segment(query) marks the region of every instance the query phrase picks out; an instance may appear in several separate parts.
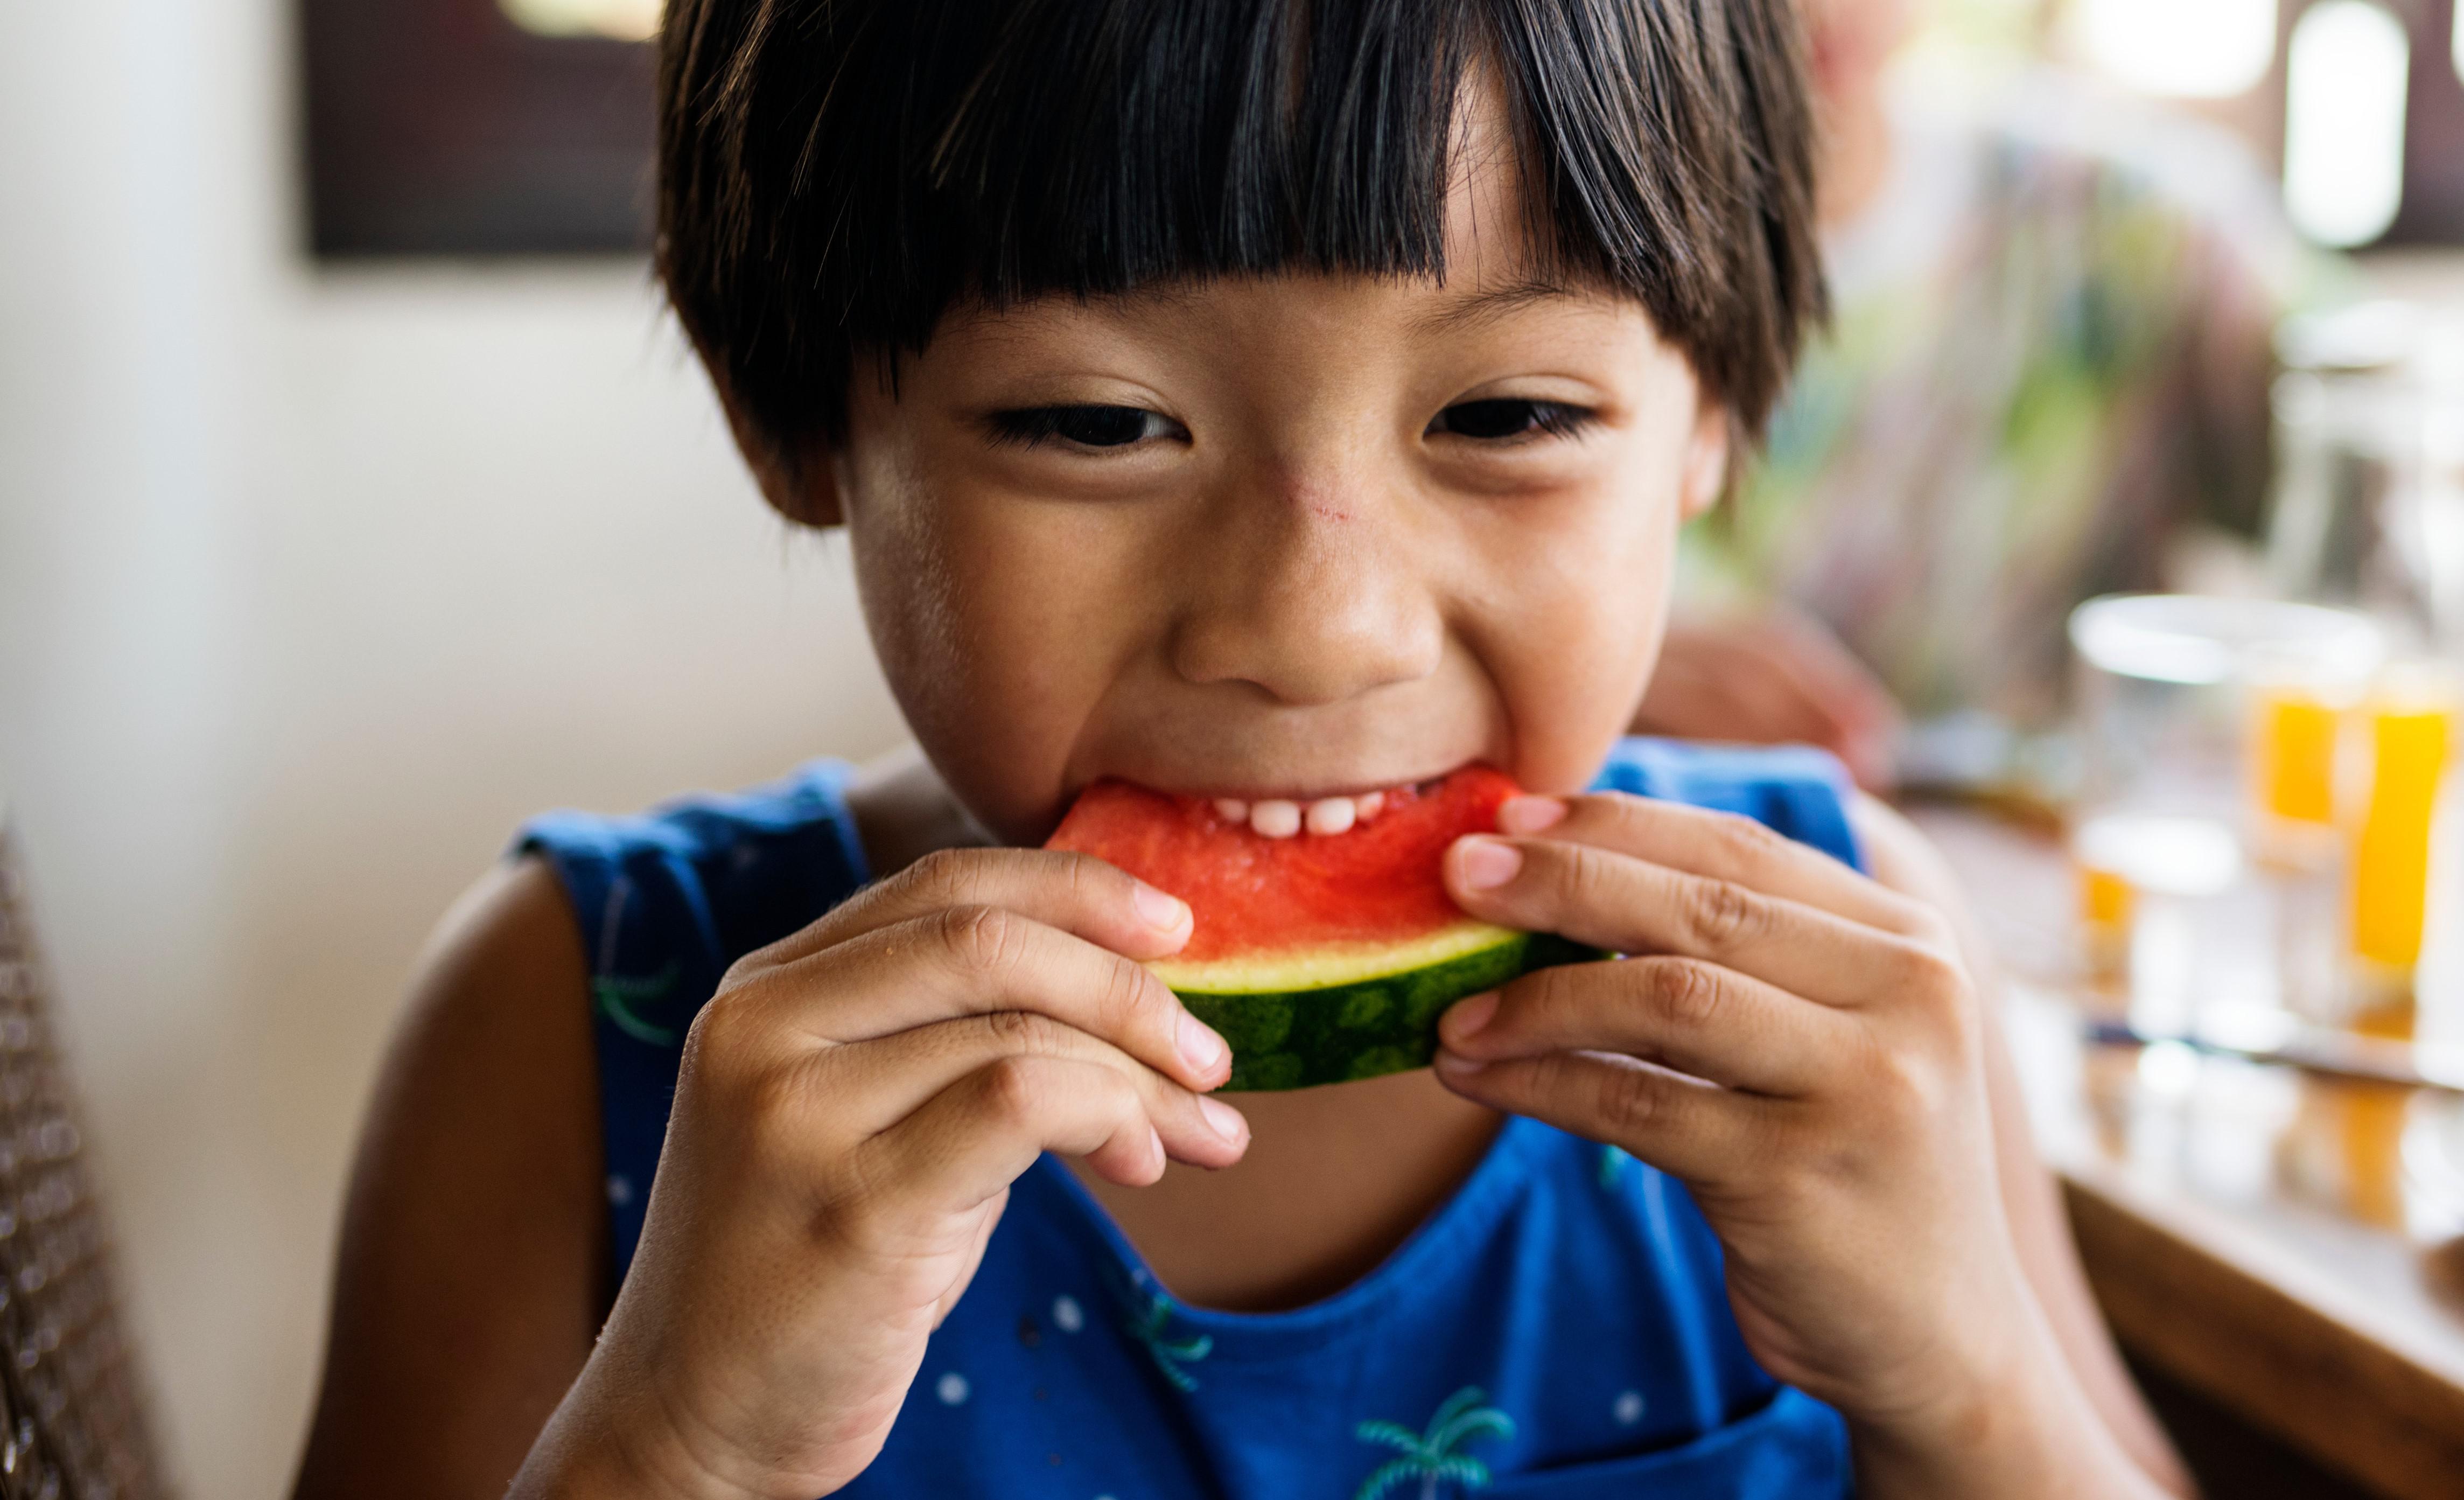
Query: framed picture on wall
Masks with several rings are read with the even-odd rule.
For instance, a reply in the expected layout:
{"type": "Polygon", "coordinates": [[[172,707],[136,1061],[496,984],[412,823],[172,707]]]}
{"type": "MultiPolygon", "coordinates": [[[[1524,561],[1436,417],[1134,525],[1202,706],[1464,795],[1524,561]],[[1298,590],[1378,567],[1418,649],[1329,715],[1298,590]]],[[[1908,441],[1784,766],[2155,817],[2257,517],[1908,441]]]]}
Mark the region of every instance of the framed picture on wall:
{"type": "Polygon", "coordinates": [[[640,254],[648,249],[653,134],[653,52],[660,0],[297,0],[298,57],[304,75],[301,151],[311,251],[319,258],[640,254]]]}

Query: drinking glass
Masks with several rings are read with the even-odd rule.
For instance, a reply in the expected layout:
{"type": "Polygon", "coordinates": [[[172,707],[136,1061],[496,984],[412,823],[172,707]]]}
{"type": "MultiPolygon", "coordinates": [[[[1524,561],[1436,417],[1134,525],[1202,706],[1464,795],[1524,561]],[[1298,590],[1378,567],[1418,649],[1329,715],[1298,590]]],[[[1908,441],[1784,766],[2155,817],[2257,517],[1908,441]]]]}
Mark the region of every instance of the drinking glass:
{"type": "Polygon", "coordinates": [[[2316,970],[2331,976],[2341,949],[2334,827],[2341,804],[2343,726],[2385,653],[2381,630],[2351,611],[2277,601],[2183,595],[2132,595],[2093,599],[2074,612],[2069,632],[2078,657],[2080,776],[2072,837],[2092,965],[2125,987],[2133,1021],[2166,1031],[2188,1026],[2202,997],[2276,1006],[2288,1003],[2287,983],[2316,970]],[[2251,939],[2274,931],[2278,945],[2251,939]]]}

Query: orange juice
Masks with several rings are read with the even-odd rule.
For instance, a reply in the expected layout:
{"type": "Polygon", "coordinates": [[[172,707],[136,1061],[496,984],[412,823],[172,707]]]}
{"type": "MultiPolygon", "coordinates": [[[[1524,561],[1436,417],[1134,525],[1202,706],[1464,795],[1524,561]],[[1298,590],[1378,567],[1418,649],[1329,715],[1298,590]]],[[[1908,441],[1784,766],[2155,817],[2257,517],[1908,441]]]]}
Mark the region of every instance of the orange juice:
{"type": "Polygon", "coordinates": [[[2115,985],[2125,980],[2139,892],[2126,874],[2075,855],[2082,955],[2086,962],[2086,979],[2100,985],[2115,985]]]}
{"type": "Polygon", "coordinates": [[[2136,892],[2126,876],[2114,871],[2093,867],[2082,862],[2079,865],[2080,915],[2087,926],[2101,930],[2127,929],[2135,913],[2136,892]]]}
{"type": "Polygon", "coordinates": [[[2418,962],[2424,931],[2432,815],[2451,743],[2454,707],[2450,695],[2415,694],[2381,700],[2369,710],[2372,767],[2368,804],[2353,853],[2352,946],[2357,958],[2387,970],[2408,972],[2418,962]]]}
{"type": "Polygon", "coordinates": [[[2257,690],[2252,751],[2258,802],[2265,813],[2299,824],[2330,825],[2335,819],[2337,750],[2343,717],[2340,708],[2310,690],[2287,685],[2257,690]]]}

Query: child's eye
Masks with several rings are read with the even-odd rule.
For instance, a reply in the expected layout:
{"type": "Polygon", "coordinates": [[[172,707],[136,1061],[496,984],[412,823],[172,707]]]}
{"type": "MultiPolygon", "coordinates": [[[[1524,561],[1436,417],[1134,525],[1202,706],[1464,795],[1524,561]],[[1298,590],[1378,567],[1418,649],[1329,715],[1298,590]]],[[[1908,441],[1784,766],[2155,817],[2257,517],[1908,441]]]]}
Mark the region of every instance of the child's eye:
{"type": "Polygon", "coordinates": [[[1152,439],[1180,435],[1183,430],[1170,419],[1151,410],[1120,406],[1082,405],[1022,408],[994,412],[988,420],[996,441],[1031,447],[1055,439],[1092,449],[1121,448],[1152,439]]]}
{"type": "Polygon", "coordinates": [[[1498,440],[1540,434],[1566,435],[1576,432],[1593,419],[1594,413],[1587,408],[1557,402],[1526,399],[1501,398],[1463,402],[1446,408],[1434,418],[1427,429],[1427,435],[1449,434],[1479,440],[1498,440]]]}

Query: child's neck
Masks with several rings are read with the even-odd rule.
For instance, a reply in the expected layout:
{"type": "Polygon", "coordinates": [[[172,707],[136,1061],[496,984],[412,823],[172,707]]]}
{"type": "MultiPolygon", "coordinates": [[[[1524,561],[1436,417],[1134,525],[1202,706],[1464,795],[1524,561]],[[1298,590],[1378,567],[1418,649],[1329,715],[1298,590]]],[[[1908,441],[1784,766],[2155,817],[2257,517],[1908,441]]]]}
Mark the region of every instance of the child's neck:
{"type": "Polygon", "coordinates": [[[1251,1124],[1252,1143],[1241,1163],[1217,1173],[1174,1163],[1159,1183],[1146,1188],[1120,1188],[1072,1163],[1073,1171],[1111,1214],[1168,1290],[1192,1304],[1245,1312],[1283,1311],[1331,1295],[1372,1270],[1440,1206],[1470,1173],[1497,1135],[1501,1116],[1446,1091],[1424,1070],[1369,1081],[1288,1092],[1230,1095],[1251,1124]]]}
{"type": "Polygon", "coordinates": [[[990,838],[959,805],[935,768],[912,742],[865,764],[847,793],[868,866],[876,879],[890,875],[940,849],[985,845],[990,838]]]}
{"type": "MultiPolygon", "coordinates": [[[[1232,1095],[1251,1124],[1252,1144],[1239,1166],[1214,1173],[1177,1164],[1152,1188],[1120,1188],[1081,1170],[1077,1173],[1174,1294],[1197,1305],[1244,1311],[1284,1310],[1330,1295],[1370,1271],[1421,1224],[1469,1174],[1497,1134],[1500,1116],[1447,1092],[1422,1070],[1377,1080],[1283,1093],[1232,1095]]],[[[849,794],[868,861],[877,875],[895,871],[934,849],[986,841],[926,761],[912,748],[869,764],[849,794]]]]}

